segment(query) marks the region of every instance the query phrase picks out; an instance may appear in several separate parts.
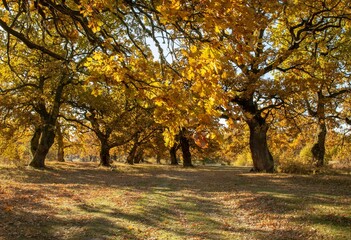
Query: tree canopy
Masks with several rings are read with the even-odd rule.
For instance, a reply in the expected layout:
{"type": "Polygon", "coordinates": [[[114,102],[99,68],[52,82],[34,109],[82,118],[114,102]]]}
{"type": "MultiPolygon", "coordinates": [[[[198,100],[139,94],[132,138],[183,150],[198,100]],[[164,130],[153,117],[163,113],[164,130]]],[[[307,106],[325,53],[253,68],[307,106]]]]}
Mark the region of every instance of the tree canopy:
{"type": "Polygon", "coordinates": [[[94,135],[100,146],[100,164],[110,166],[110,150],[120,151],[129,163],[145,153],[160,157],[168,147],[176,160],[177,148],[182,150],[184,166],[191,166],[191,156],[201,159],[212,157],[230,162],[245,155],[252,159],[253,171],[273,172],[280,163],[279,154],[293,152],[290,160],[301,157],[301,151],[309,146],[311,166],[322,167],[333,150],[337,156],[345,145],[337,149],[328,149],[328,132],[340,139],[348,138],[350,78],[350,33],[351,3],[347,0],[308,0],[304,1],[288,0],[263,1],[259,0],[209,0],[187,1],[179,0],[161,1],[153,0],[131,1],[100,0],[96,1],[74,0],[24,1],[3,0],[0,5],[0,94],[1,138],[15,141],[9,135],[20,137],[25,135],[31,146],[26,151],[32,155],[30,165],[41,169],[55,140],[63,143],[60,128],[64,121],[69,127],[65,128],[66,139],[75,142],[80,134],[94,135]]]}

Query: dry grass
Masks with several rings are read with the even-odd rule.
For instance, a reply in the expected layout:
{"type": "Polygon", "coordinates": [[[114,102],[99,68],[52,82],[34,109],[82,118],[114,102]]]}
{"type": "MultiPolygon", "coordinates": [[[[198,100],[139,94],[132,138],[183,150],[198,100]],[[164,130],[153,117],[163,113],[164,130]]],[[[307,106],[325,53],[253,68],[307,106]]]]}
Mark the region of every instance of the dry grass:
{"type": "Polygon", "coordinates": [[[75,239],[91,240],[114,239],[268,239],[351,239],[351,175],[316,175],[312,176],[279,174],[274,175],[264,174],[250,174],[246,168],[221,167],[199,167],[192,169],[185,169],[178,167],[147,165],[130,166],[118,165],[115,170],[99,168],[89,163],[50,163],[48,169],[43,171],[21,168],[0,167],[0,239],[8,240],[19,239],[75,239]]]}

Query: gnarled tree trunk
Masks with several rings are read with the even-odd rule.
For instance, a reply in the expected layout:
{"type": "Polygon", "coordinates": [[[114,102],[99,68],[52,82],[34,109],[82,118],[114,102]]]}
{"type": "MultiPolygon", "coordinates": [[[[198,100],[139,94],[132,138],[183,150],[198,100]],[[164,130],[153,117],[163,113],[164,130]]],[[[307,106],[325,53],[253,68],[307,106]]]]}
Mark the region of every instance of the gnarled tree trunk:
{"type": "Polygon", "coordinates": [[[34,156],[36,151],[37,151],[40,139],[42,129],[40,128],[42,127],[36,127],[33,135],[30,142],[30,146],[32,155],[33,158],[34,156]]]}
{"type": "Polygon", "coordinates": [[[134,163],[134,159],[135,159],[138,146],[136,143],[134,143],[130,151],[129,152],[127,159],[127,163],[133,165],[134,163]]]}
{"type": "Polygon", "coordinates": [[[55,125],[53,124],[47,124],[42,128],[39,143],[36,148],[37,148],[34,155],[32,160],[29,165],[35,168],[44,168],[45,166],[45,158],[54,142],[55,136],[55,125]]]}
{"type": "Polygon", "coordinates": [[[250,147],[254,168],[253,170],[259,172],[270,172],[270,173],[274,171],[274,163],[273,158],[269,150],[267,142],[267,136],[268,126],[265,121],[260,121],[256,117],[246,121],[249,126],[250,132],[250,147]]]}
{"type": "MultiPolygon", "coordinates": [[[[37,103],[36,110],[42,119],[45,125],[40,126],[40,135],[39,133],[39,129],[36,129],[35,133],[31,141],[31,150],[33,154],[33,158],[29,165],[35,168],[45,168],[45,159],[51,147],[54,143],[55,137],[55,131],[57,119],[59,115],[61,103],[61,99],[63,94],[64,87],[70,82],[69,78],[65,75],[63,75],[59,84],[56,89],[53,103],[50,110],[48,110],[45,102],[44,101],[37,103]]],[[[41,77],[41,86],[44,86],[45,77],[41,77]]]]}
{"type": "Polygon", "coordinates": [[[253,171],[258,172],[267,172],[271,173],[274,172],[274,161],[272,156],[269,150],[267,140],[267,133],[269,126],[266,122],[265,118],[261,116],[261,113],[253,99],[253,94],[250,98],[246,99],[236,99],[235,102],[239,104],[243,111],[246,123],[248,124],[250,132],[250,138],[249,142],[250,146],[251,154],[253,162],[253,171]]]}

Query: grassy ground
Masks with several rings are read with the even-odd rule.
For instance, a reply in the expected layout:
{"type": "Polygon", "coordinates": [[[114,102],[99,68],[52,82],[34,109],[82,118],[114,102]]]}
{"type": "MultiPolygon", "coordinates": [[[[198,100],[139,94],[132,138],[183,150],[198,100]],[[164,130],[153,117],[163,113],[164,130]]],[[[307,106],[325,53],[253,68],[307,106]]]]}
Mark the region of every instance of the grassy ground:
{"type": "Polygon", "coordinates": [[[197,167],[193,169],[185,169],[178,167],[147,165],[130,166],[118,165],[115,170],[99,168],[94,164],[86,163],[49,163],[49,169],[44,171],[4,167],[0,167],[0,239],[8,240],[19,239],[68,239],[91,240],[116,239],[272,239],[351,239],[351,175],[318,175],[250,174],[246,168],[220,167],[197,167]]]}

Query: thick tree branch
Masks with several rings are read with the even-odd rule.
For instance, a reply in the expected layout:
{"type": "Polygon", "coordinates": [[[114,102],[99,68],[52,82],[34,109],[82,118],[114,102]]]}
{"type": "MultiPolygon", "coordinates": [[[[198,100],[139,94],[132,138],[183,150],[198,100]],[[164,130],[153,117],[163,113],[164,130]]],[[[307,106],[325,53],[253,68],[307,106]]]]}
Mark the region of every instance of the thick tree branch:
{"type": "Polygon", "coordinates": [[[0,26],[8,33],[12,35],[21,41],[28,47],[31,49],[35,49],[40,51],[58,60],[66,61],[66,59],[62,56],[50,50],[31,41],[23,34],[19,32],[16,31],[7,25],[4,21],[0,19],[0,26]]]}

